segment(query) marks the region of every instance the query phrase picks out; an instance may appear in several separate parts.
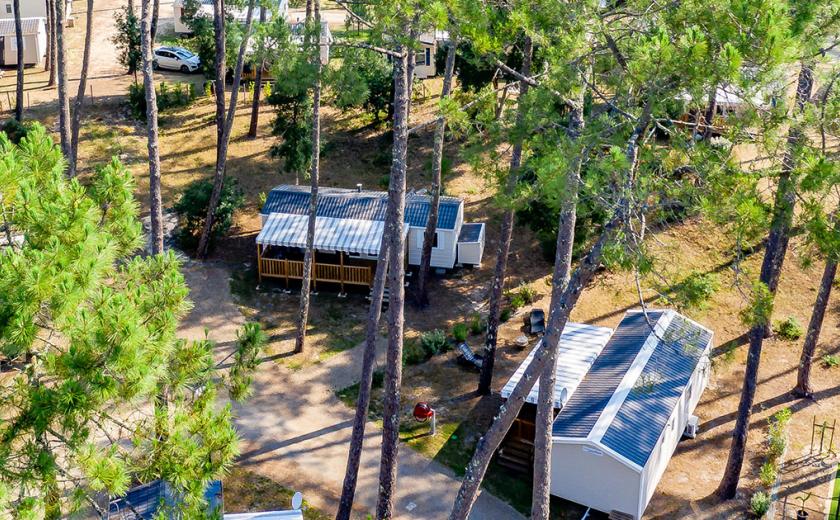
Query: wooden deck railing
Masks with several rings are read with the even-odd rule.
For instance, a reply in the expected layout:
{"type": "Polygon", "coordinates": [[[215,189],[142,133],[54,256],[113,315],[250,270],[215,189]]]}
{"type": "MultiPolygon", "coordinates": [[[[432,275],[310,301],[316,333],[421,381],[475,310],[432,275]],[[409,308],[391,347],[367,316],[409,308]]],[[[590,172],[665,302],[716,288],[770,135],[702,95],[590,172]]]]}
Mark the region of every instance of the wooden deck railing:
{"type": "MultiPolygon", "coordinates": [[[[373,278],[373,269],[369,266],[343,266],[334,264],[314,263],[313,282],[325,282],[354,285],[370,286],[373,278]]],[[[259,268],[260,277],[266,277],[299,280],[303,278],[303,261],[281,259],[261,258],[259,268]]]]}

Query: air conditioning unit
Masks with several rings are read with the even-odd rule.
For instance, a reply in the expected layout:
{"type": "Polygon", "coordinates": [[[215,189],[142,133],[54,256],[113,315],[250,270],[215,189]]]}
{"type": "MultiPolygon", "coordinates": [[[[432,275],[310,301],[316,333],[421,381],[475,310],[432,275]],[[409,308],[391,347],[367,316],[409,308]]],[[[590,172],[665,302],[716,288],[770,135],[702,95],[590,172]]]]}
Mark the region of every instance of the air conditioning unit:
{"type": "Polygon", "coordinates": [[[682,436],[693,439],[697,437],[699,419],[697,416],[691,415],[688,420],[682,436]]]}

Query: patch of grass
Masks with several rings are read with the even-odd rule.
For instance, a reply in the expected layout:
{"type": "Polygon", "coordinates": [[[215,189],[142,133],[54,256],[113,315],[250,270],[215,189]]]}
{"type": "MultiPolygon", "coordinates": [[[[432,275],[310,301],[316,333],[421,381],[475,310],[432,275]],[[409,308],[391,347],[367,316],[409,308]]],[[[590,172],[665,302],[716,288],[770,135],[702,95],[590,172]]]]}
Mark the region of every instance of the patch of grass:
{"type": "Polygon", "coordinates": [[[824,354],[821,359],[823,366],[828,369],[833,368],[840,366],[840,356],[831,354],[824,354]]]}
{"type": "Polygon", "coordinates": [[[359,332],[351,331],[343,335],[331,335],[326,344],[326,350],[325,350],[319,354],[319,359],[323,361],[339,353],[353,348],[364,340],[364,335],[359,332]]]}
{"type": "Polygon", "coordinates": [[[829,518],[836,518],[840,510],[840,468],[839,468],[835,477],[833,488],[833,492],[831,498],[831,507],[830,511],[829,518]]]}
{"type": "MultiPolygon", "coordinates": [[[[347,387],[337,390],[335,394],[337,398],[350,408],[355,408],[358,398],[361,384],[357,382],[347,387]]],[[[373,372],[372,383],[372,390],[381,389],[384,383],[384,370],[377,370],[373,372]]],[[[369,408],[369,417],[374,418],[382,415],[379,410],[380,405],[378,401],[372,399],[369,408]]]]}
{"type": "MultiPolygon", "coordinates": [[[[291,508],[291,500],[295,491],[279,484],[271,479],[239,467],[234,467],[223,481],[225,512],[252,512],[276,510],[287,510],[291,508]]],[[[304,500],[302,508],[304,520],[328,520],[332,517],[311,506],[304,500]]]]}
{"type": "Polygon", "coordinates": [[[256,297],[257,293],[258,279],[257,266],[253,263],[248,269],[242,268],[231,270],[229,281],[231,294],[242,302],[251,302],[256,297]]]}

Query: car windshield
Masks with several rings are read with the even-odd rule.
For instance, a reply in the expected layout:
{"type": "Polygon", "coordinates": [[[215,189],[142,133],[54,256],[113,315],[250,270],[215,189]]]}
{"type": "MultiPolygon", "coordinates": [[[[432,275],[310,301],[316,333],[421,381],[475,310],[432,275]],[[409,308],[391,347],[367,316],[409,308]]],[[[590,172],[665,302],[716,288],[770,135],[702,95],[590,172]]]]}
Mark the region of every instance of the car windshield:
{"type": "Polygon", "coordinates": [[[189,59],[193,57],[195,55],[188,51],[177,51],[176,54],[180,57],[185,59],[189,59]]]}

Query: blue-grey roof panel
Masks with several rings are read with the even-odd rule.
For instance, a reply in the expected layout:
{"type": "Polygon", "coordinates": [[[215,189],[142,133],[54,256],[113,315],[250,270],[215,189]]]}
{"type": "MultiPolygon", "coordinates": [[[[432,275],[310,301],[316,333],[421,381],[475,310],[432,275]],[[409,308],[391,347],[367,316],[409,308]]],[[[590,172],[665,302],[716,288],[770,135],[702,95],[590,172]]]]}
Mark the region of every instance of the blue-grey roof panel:
{"type": "Polygon", "coordinates": [[[664,314],[660,311],[647,312],[652,324],[647,322],[643,313],[628,313],[622,320],[583,380],[556,418],[553,424],[553,436],[583,438],[587,437],[641,349],[651,332],[651,328],[664,314]]]}
{"type": "Polygon", "coordinates": [[[467,243],[472,243],[480,241],[482,231],[484,227],[484,223],[464,223],[461,228],[458,239],[458,242],[467,243]]]}
{"type": "Polygon", "coordinates": [[[642,371],[637,383],[627,396],[601,440],[604,445],[643,467],[647,462],[702,356],[711,339],[711,333],[676,314],[665,331],[642,371]]]}
{"type": "MultiPolygon", "coordinates": [[[[387,208],[387,192],[362,191],[333,188],[320,188],[318,198],[317,216],[335,218],[384,221],[387,208]]],[[[261,214],[282,213],[304,215],[309,211],[310,192],[309,187],[282,185],[273,189],[268,195],[261,214]]],[[[405,221],[412,227],[425,227],[430,209],[430,199],[427,195],[408,194],[406,198],[405,221]]],[[[452,197],[441,197],[438,218],[438,229],[454,229],[462,201],[452,197]]]]}

